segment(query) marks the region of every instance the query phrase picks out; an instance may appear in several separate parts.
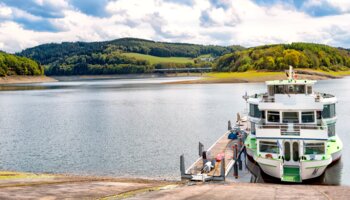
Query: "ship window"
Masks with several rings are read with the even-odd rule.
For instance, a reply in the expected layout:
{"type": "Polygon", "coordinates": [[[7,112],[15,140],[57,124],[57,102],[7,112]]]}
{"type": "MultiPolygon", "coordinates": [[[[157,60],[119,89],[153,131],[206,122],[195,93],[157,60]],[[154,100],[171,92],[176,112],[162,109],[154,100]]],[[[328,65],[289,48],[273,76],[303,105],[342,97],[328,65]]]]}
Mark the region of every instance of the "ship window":
{"type": "Polygon", "coordinates": [[[286,161],[290,161],[290,156],[291,158],[290,151],[290,143],[289,142],[285,142],[284,145],[284,151],[285,159],[286,161]]]}
{"type": "Polygon", "coordinates": [[[305,94],[305,85],[295,85],[295,93],[298,94],[305,94]]]}
{"type": "Polygon", "coordinates": [[[255,123],[251,122],[251,132],[254,136],[256,134],[255,123]]]}
{"type": "Polygon", "coordinates": [[[274,86],[268,86],[269,95],[272,96],[274,95],[274,86]]]}
{"type": "Polygon", "coordinates": [[[331,118],[335,117],[336,114],[335,109],[335,104],[330,104],[328,105],[324,105],[324,108],[322,112],[322,117],[325,118],[331,118]]]}
{"type": "Polygon", "coordinates": [[[330,137],[335,136],[335,123],[331,123],[333,124],[329,124],[327,125],[328,129],[328,136],[330,137]]]}
{"type": "Polygon", "coordinates": [[[250,111],[249,113],[251,117],[260,118],[261,116],[261,112],[258,108],[258,105],[254,104],[250,104],[250,111]]]}
{"type": "Polygon", "coordinates": [[[279,152],[279,148],[277,144],[277,142],[261,141],[259,143],[259,151],[263,153],[274,153],[278,154],[279,152]]]}
{"type": "Polygon", "coordinates": [[[307,155],[308,155],[325,154],[325,147],[324,143],[306,143],[304,146],[304,154],[307,155]]]}
{"type": "Polygon", "coordinates": [[[302,123],[314,123],[315,121],[315,117],[314,112],[302,112],[302,123]]]}
{"type": "Polygon", "coordinates": [[[288,93],[290,94],[294,93],[295,89],[294,86],[290,85],[288,88],[288,93]]]}
{"type": "Polygon", "coordinates": [[[317,119],[322,119],[322,114],[321,113],[323,112],[320,111],[315,112],[317,113],[317,119]]]}
{"type": "Polygon", "coordinates": [[[268,122],[280,122],[280,113],[275,111],[268,111],[267,116],[268,114],[267,119],[268,117],[268,122]]]}
{"type": "Polygon", "coordinates": [[[299,117],[298,112],[283,112],[283,123],[298,123],[299,121],[299,117]]]}
{"type": "Polygon", "coordinates": [[[307,86],[307,92],[308,94],[312,94],[312,86],[307,86]]]}
{"type": "Polygon", "coordinates": [[[289,92],[287,93],[294,94],[305,94],[305,85],[289,85],[287,91],[289,92]]]}
{"type": "Polygon", "coordinates": [[[284,90],[284,86],[282,85],[275,85],[275,93],[278,94],[284,94],[285,93],[284,90]]]}
{"type": "Polygon", "coordinates": [[[293,142],[293,161],[298,161],[299,159],[299,143],[297,142],[293,142]]]}

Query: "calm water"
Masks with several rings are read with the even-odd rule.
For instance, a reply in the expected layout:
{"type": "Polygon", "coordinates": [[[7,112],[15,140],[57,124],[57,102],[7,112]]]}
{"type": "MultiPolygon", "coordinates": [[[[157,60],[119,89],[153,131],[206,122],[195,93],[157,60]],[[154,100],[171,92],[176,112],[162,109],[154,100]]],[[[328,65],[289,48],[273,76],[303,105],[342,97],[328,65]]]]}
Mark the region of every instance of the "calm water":
{"type": "MultiPolygon", "coordinates": [[[[235,118],[235,113],[242,111],[245,107],[245,103],[241,97],[246,91],[251,94],[265,90],[264,84],[257,83],[241,84],[176,85],[166,84],[158,84],[171,79],[155,78],[151,79],[82,81],[19,85],[15,87],[1,87],[0,98],[0,169],[7,170],[80,174],[88,175],[127,176],[173,179],[179,179],[179,155],[185,153],[187,167],[196,159],[198,140],[208,147],[227,130],[227,120],[235,118]]],[[[317,91],[330,92],[338,96],[339,102],[337,109],[338,118],[337,131],[345,143],[342,160],[330,169],[324,177],[329,183],[350,185],[350,171],[344,169],[350,169],[350,149],[346,143],[350,141],[347,125],[350,121],[349,113],[350,105],[349,78],[344,79],[320,81],[317,86],[317,91]]]]}

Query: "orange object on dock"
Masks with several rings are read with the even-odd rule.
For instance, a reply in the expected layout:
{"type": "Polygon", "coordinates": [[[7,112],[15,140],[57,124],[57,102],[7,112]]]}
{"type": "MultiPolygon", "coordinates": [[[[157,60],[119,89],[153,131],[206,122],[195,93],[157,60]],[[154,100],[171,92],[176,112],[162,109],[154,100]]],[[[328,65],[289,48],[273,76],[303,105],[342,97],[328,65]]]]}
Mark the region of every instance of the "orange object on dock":
{"type": "Polygon", "coordinates": [[[223,158],[224,160],[225,154],[226,153],[219,153],[218,155],[217,153],[216,160],[218,162],[220,162],[223,158]]]}

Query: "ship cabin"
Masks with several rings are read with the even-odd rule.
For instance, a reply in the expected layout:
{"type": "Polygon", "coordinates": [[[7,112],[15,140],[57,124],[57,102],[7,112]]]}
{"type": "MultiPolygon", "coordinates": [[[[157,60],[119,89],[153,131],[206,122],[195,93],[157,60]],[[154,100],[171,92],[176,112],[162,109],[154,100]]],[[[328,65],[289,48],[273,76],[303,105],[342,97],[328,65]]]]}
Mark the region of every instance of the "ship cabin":
{"type": "Polygon", "coordinates": [[[256,137],[257,152],[259,156],[273,158],[277,159],[282,158],[288,161],[298,162],[302,159],[324,159],[326,148],[326,141],[335,136],[335,126],[336,118],[335,105],[337,101],[336,97],[332,95],[315,92],[313,88],[316,81],[312,80],[298,80],[290,79],[286,80],[266,81],[267,93],[253,95],[248,98],[250,130],[252,135],[256,137]]]}

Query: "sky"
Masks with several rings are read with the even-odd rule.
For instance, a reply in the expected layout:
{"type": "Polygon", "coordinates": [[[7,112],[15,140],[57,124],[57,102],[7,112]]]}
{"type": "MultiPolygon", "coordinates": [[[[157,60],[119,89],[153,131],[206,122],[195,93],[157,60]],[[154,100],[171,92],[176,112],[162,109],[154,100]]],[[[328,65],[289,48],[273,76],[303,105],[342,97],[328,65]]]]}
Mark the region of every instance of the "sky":
{"type": "Polygon", "coordinates": [[[267,44],[299,42],[306,42],[321,43],[339,47],[350,48],[350,0],[215,0],[0,0],[0,50],[12,53],[31,47],[46,43],[70,41],[100,41],[111,40],[126,37],[133,37],[160,41],[223,45],[241,45],[247,47],[267,44]]]}

